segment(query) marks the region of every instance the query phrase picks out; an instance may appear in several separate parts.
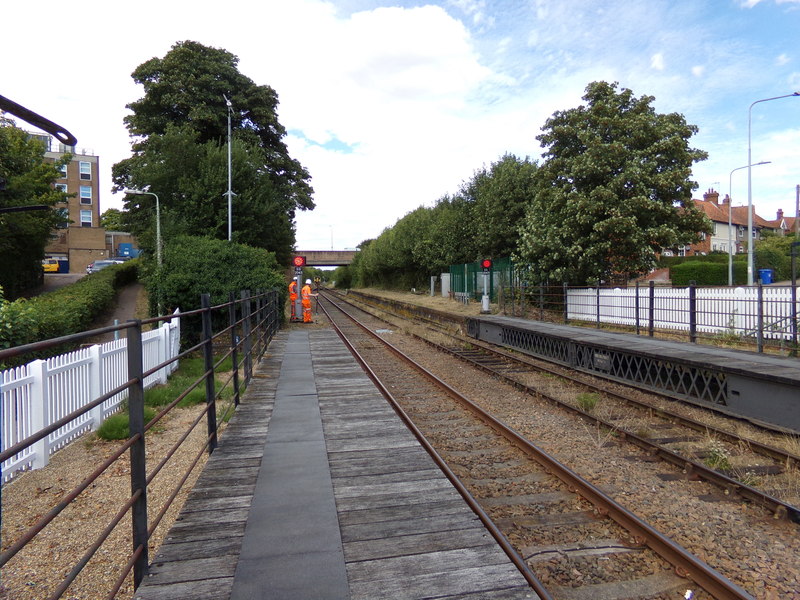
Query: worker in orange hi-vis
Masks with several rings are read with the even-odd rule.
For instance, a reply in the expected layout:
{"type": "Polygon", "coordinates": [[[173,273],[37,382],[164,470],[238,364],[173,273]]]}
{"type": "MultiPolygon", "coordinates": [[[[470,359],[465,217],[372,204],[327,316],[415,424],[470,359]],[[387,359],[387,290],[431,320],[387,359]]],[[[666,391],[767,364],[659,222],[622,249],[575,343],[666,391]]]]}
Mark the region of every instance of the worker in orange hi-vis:
{"type": "Polygon", "coordinates": [[[288,287],[291,310],[291,320],[297,320],[296,311],[295,307],[298,296],[298,279],[296,275],[291,282],[288,287]]]}
{"type": "Polygon", "coordinates": [[[307,279],[304,286],[301,291],[301,295],[303,310],[303,323],[312,323],[312,315],[311,296],[318,296],[318,294],[312,293],[311,280],[307,279]]]}

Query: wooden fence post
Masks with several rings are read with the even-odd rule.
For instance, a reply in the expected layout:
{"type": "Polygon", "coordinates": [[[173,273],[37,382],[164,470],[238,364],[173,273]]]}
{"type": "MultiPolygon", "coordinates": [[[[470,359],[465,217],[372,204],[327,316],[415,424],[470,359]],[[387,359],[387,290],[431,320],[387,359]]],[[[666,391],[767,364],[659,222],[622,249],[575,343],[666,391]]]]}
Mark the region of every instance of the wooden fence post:
{"type": "MultiPolygon", "coordinates": [[[[95,344],[89,347],[89,352],[91,359],[89,370],[89,400],[93,401],[100,397],[104,392],[103,379],[102,349],[100,344],[95,344]]],[[[92,420],[91,429],[95,432],[100,426],[104,418],[103,411],[103,402],[90,411],[90,415],[92,420]]]]}
{"type": "MultiPolygon", "coordinates": [[[[38,432],[50,424],[50,415],[49,398],[47,382],[47,368],[45,360],[37,359],[30,363],[29,367],[32,380],[30,401],[31,421],[31,432],[38,432]]],[[[49,435],[33,444],[33,454],[32,469],[42,468],[49,463],[49,435]]]]}

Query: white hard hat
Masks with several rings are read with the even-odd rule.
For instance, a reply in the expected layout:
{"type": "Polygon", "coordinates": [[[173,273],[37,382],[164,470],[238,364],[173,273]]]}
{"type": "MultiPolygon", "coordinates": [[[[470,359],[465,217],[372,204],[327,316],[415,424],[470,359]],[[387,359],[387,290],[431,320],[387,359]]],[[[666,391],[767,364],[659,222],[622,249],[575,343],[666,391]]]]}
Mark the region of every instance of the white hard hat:
{"type": "Polygon", "coordinates": [[[312,283],[311,279],[307,279],[305,283],[307,284],[311,284],[312,283]]]}
{"type": "Polygon", "coordinates": [[[297,275],[296,277],[295,275],[293,278],[294,281],[297,281],[298,279],[297,275]]]}

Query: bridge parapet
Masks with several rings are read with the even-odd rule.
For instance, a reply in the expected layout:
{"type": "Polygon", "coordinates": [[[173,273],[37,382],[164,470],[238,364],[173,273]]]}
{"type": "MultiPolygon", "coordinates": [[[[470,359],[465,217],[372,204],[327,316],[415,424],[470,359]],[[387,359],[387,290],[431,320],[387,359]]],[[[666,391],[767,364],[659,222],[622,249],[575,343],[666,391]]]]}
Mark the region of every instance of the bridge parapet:
{"type": "Polygon", "coordinates": [[[351,264],[354,257],[357,251],[353,250],[299,250],[294,253],[297,255],[306,257],[306,264],[309,266],[343,266],[351,264]]]}

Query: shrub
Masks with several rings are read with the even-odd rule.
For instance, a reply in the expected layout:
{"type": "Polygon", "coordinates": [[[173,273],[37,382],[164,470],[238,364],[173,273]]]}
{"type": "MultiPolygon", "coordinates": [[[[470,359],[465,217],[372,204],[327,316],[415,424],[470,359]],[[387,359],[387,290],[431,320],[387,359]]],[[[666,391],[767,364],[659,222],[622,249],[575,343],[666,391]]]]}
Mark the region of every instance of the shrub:
{"type": "MultiPolygon", "coordinates": [[[[90,329],[96,320],[113,304],[117,289],[137,279],[139,260],[134,260],[118,265],[114,265],[96,273],[85,276],[73,284],[27,300],[21,299],[14,302],[5,302],[0,293],[0,347],[6,348],[77,333],[90,329]]],[[[69,350],[62,347],[50,349],[39,357],[49,356],[69,350]]],[[[30,360],[31,356],[21,357],[26,362],[30,360]]],[[[11,366],[11,362],[0,367],[11,366]]]]}
{"type": "MultiPolygon", "coordinates": [[[[694,260],[685,262],[670,268],[670,278],[674,286],[687,286],[692,280],[698,285],[728,285],[728,263],[723,263],[694,260]]],[[[746,263],[741,261],[734,261],[733,266],[734,284],[742,284],[746,282],[746,263]]]]}
{"type": "MultiPolygon", "coordinates": [[[[179,308],[184,312],[200,308],[200,296],[204,293],[210,293],[212,305],[228,302],[231,290],[238,295],[241,290],[249,290],[253,293],[276,288],[280,291],[282,302],[287,294],[283,269],[277,264],[274,253],[244,245],[215,239],[187,236],[180,236],[171,240],[163,250],[163,264],[160,274],[153,259],[148,261],[142,278],[148,291],[151,314],[156,314],[159,299],[165,314],[179,308]]],[[[188,318],[187,326],[181,328],[188,332],[200,332],[199,317],[188,318]]],[[[227,314],[218,310],[216,329],[227,322],[227,314]]]]}

